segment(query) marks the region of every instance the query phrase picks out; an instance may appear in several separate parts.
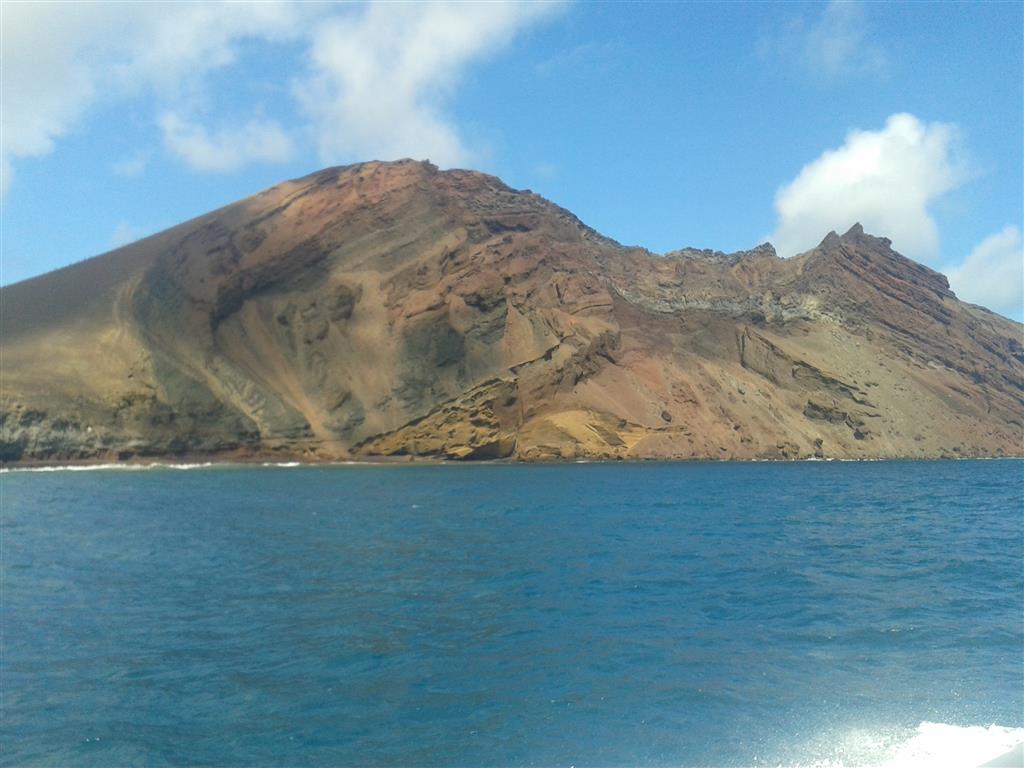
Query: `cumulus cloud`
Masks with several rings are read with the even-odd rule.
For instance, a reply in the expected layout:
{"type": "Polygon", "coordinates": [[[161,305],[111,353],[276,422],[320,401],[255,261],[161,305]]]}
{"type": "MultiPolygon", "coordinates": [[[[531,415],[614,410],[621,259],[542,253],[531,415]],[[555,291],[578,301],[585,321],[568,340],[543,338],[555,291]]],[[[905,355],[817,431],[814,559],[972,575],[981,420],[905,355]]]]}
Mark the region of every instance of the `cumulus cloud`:
{"type": "Polygon", "coordinates": [[[771,239],[781,255],[790,256],[815,246],[830,230],[843,231],[858,220],[868,231],[891,238],[896,249],[917,260],[933,261],[939,253],[938,228],[930,210],[932,204],[967,178],[966,167],[957,157],[958,133],[955,126],[941,123],[925,123],[911,114],[891,115],[882,129],[875,131],[852,130],[842,146],[827,151],[804,167],[796,178],[778,190],[774,201],[779,223],[771,239]]]}
{"type": "Polygon", "coordinates": [[[52,153],[57,141],[80,126],[94,106],[146,95],[155,97],[159,119],[166,147],[195,170],[221,172],[252,162],[284,159],[294,141],[280,124],[243,118],[240,127],[215,131],[196,118],[217,102],[210,95],[210,73],[236,64],[242,43],[294,43],[308,66],[291,85],[301,109],[292,111],[308,123],[292,127],[292,134],[313,136],[322,159],[329,161],[370,157],[429,156],[443,164],[461,163],[471,154],[445,107],[466,67],[509,42],[524,26],[551,14],[556,5],[543,3],[458,4],[448,3],[344,5],[278,2],[130,3],[32,3],[0,3],[2,42],[0,46],[0,87],[2,91],[0,168],[4,190],[14,176],[13,162],[52,153]],[[242,146],[218,160],[215,150],[234,147],[238,141],[242,146]],[[255,146],[260,139],[270,142],[262,151],[255,146]]]}
{"type": "Polygon", "coordinates": [[[314,127],[320,158],[326,162],[341,162],[357,158],[395,159],[406,156],[427,157],[444,167],[466,163],[472,154],[443,108],[468,64],[509,43],[515,34],[526,25],[552,12],[555,6],[544,3],[426,3],[409,5],[383,3],[368,5],[359,12],[326,19],[314,33],[309,56],[311,76],[295,84],[295,94],[314,127]]]}
{"type": "Polygon", "coordinates": [[[176,114],[169,112],[162,115],[158,122],[163,133],[165,146],[174,154],[183,160],[188,167],[196,171],[222,173],[234,171],[255,162],[284,162],[293,155],[293,143],[280,126],[274,121],[251,121],[239,127],[222,129],[211,135],[204,126],[186,121],[176,114]]]}
{"type": "Polygon", "coordinates": [[[959,298],[997,310],[1014,317],[1019,317],[1024,311],[1024,251],[1020,229],[1014,226],[1007,226],[1002,230],[984,239],[975,247],[961,264],[947,267],[943,270],[948,277],[952,288],[959,298]]]}

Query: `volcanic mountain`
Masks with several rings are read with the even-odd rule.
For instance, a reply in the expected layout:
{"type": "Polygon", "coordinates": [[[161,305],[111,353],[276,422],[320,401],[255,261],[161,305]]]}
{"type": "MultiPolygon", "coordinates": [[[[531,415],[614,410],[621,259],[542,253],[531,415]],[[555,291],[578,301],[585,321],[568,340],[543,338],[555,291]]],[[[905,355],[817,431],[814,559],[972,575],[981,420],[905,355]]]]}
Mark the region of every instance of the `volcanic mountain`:
{"type": "Polygon", "coordinates": [[[686,249],[661,255],[619,245],[535,193],[513,190],[492,176],[403,160],[332,168],[273,188],[115,251],[0,290],[0,456],[5,462],[95,460],[180,456],[345,458],[412,455],[452,459],[916,457],[1021,455],[1024,451],[1024,352],[1021,325],[955,298],[944,277],[892,251],[888,239],[867,235],[859,225],[795,258],[780,259],[769,244],[734,254],[686,249]]]}

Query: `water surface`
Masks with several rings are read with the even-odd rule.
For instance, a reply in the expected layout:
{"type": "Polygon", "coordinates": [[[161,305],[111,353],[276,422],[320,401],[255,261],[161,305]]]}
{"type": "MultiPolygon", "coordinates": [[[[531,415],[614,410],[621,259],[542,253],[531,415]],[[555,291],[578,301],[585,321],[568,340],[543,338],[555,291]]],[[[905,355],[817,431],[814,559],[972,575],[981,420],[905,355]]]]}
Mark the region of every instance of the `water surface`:
{"type": "Polygon", "coordinates": [[[1023,727],[1024,461],[947,462],[299,467],[2,474],[3,680],[3,761],[12,765],[769,765],[878,763],[920,735],[921,723],[946,724],[962,739],[988,725],[1023,727]]]}

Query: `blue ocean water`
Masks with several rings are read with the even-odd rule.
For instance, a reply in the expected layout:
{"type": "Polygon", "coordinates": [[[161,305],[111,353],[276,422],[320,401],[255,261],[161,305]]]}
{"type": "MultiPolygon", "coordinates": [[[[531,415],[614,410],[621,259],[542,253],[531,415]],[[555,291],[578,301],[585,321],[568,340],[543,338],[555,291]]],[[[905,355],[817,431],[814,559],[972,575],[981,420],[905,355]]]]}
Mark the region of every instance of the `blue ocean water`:
{"type": "Polygon", "coordinates": [[[7,765],[412,765],[876,765],[929,739],[1020,739],[1024,722],[1024,509],[1024,461],[839,463],[256,467],[2,474],[2,760],[7,765]]]}

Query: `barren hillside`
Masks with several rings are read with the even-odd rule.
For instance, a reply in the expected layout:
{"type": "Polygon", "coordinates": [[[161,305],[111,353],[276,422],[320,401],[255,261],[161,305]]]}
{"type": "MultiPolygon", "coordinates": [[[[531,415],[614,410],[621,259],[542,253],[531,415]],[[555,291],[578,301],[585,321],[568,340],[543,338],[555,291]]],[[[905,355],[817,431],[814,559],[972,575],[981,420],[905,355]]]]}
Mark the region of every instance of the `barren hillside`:
{"type": "Polygon", "coordinates": [[[853,228],[798,257],[780,260],[768,244],[736,255],[686,249],[660,256],[607,239],[535,193],[512,190],[491,176],[406,161],[333,168],[277,187],[103,256],[0,290],[2,377],[0,392],[0,453],[6,462],[208,455],[331,458],[402,455],[454,458],[729,458],[997,456],[1024,454],[1024,352],[1021,325],[956,299],[943,276],[892,252],[889,241],[853,228]]]}

